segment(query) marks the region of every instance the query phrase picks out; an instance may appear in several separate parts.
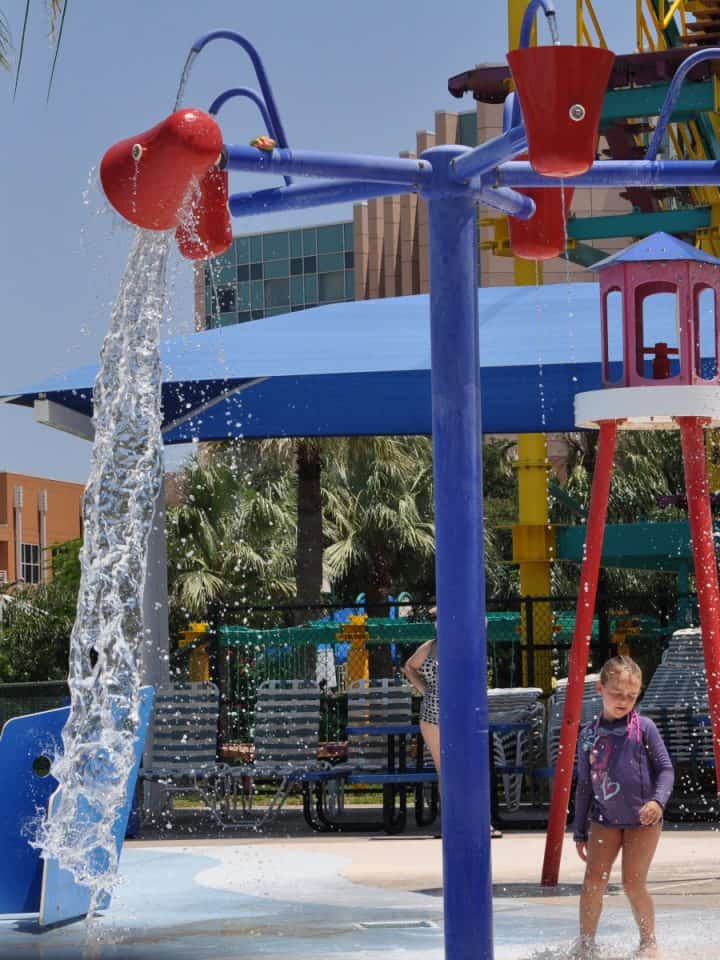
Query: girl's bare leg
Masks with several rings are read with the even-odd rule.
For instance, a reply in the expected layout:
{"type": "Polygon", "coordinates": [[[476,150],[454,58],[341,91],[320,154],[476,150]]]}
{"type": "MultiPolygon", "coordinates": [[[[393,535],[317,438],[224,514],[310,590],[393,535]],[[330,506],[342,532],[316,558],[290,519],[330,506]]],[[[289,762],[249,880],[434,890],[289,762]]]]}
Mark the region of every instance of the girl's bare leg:
{"type": "Polygon", "coordinates": [[[603,905],[603,898],[609,879],[613,864],[623,843],[623,831],[618,828],[610,828],[597,823],[592,823],[587,848],[587,865],[580,900],[580,929],[581,939],[590,943],[594,941],[603,905]]]}
{"type": "Polygon", "coordinates": [[[640,932],[640,957],[655,957],[655,921],[653,900],[647,888],[647,878],[650,866],[658,844],[662,828],[661,823],[653,826],[628,829],[624,830],[622,862],[622,877],[624,890],[630,902],[633,913],[640,932]]]}
{"type": "Polygon", "coordinates": [[[420,727],[424,742],[430,751],[436,771],[439,777],[440,771],[440,734],[438,725],[421,720],[420,727]]]}

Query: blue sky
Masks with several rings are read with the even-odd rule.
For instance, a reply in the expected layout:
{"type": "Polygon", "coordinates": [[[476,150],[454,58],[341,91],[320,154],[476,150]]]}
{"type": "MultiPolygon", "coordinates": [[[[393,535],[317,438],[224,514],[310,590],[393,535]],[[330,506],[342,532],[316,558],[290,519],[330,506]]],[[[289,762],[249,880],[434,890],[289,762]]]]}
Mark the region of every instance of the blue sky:
{"type": "MultiPolygon", "coordinates": [[[[414,147],[416,131],[432,126],[435,109],[472,110],[471,97],[458,101],[447,94],[446,78],[478,63],[503,61],[506,50],[506,0],[449,0],[444,4],[422,0],[365,0],[360,4],[307,0],[302,4],[276,0],[254,5],[226,0],[125,0],[121,3],[69,1],[64,36],[49,104],[45,98],[52,59],[44,1],[33,0],[18,93],[13,101],[13,75],[0,73],[4,141],[0,166],[0,271],[3,331],[0,394],[97,359],[132,235],[109,210],[97,185],[97,164],[109,144],[153,126],[171,111],[182,68],[192,41],[219,26],[240,31],[256,45],[268,72],[291,146],[390,155],[414,147]]],[[[84,482],[89,471],[89,444],[34,423],[30,410],[0,407],[0,469],[84,482]]],[[[256,85],[249,62],[240,49],[226,42],[212,44],[195,62],[184,103],[206,109],[216,94],[233,85],[256,85]]],[[[350,207],[324,208],[233,221],[236,234],[349,218],[350,207]]],[[[630,0],[605,0],[597,5],[610,47],[619,53],[634,50],[634,19],[630,0]]],[[[173,308],[165,335],[192,329],[191,267],[178,258],[170,270],[173,308]]],[[[221,119],[226,142],[244,143],[263,130],[251,106],[236,102],[224,108],[221,119]]],[[[556,0],[562,42],[574,42],[574,0],[556,0]]],[[[25,0],[0,0],[15,41],[19,39],[25,0]]],[[[235,173],[230,190],[254,189],[259,180],[235,173]]],[[[167,459],[172,468],[188,450],[175,449],[167,459]]]]}

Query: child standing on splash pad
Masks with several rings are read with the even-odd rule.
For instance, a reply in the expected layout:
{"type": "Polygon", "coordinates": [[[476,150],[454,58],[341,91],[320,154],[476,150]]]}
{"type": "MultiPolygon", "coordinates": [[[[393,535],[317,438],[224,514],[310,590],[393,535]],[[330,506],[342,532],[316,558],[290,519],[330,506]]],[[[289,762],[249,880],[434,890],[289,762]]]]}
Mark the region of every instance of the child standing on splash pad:
{"type": "Polygon", "coordinates": [[[674,773],[667,749],[653,721],[638,714],[634,708],[642,686],[642,670],[630,657],[618,656],[607,661],[601,671],[597,688],[602,697],[602,714],[581,728],[578,743],[578,768],[575,804],[574,838],[579,856],[587,865],[580,900],[580,936],[570,955],[581,960],[591,960],[595,955],[595,936],[601,914],[604,895],[614,861],[622,848],[622,882],[640,932],[639,958],[654,958],[658,956],[655,934],[654,904],[645,884],[661,833],[663,812],[673,787],[674,773]]]}

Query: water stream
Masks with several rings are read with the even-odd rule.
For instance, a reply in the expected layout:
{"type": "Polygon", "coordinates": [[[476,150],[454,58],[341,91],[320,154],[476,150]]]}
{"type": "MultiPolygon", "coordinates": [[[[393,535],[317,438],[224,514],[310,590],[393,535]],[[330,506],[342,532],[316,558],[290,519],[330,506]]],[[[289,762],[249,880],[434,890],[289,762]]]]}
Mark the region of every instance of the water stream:
{"type": "MultiPolygon", "coordinates": [[[[54,859],[91,891],[90,917],[116,883],[118,854],[114,831],[118,813],[125,804],[128,778],[134,764],[134,753],[139,723],[139,698],[144,644],[143,603],[148,542],[163,471],[160,400],[162,379],[159,353],[160,331],[166,303],[166,280],[169,246],[174,233],[137,230],[112,313],[93,393],[95,434],[90,473],[83,501],[83,545],[80,556],[81,578],[75,624],[71,635],[68,683],[71,697],[70,715],[62,734],[63,752],[53,760],[51,771],[63,791],[51,817],[40,822],[34,842],[45,859],[54,859]]],[[[179,109],[196,53],[191,51],[184,66],[173,109],[179,109]]]]}
{"type": "Polygon", "coordinates": [[[165,301],[165,278],[170,234],[137,231],[113,311],[94,389],[94,439],[90,475],[83,502],[84,542],[80,557],[81,578],[76,621],[71,635],[68,685],[71,693],[70,715],[63,732],[63,754],[55,759],[51,771],[62,787],[62,798],[52,818],[42,822],[36,841],[44,858],[53,858],[91,891],[91,912],[113,884],[117,866],[117,851],[113,831],[117,814],[124,804],[128,775],[133,766],[144,636],[142,610],[147,546],[155,503],[162,479],[159,336],[165,301]]]}

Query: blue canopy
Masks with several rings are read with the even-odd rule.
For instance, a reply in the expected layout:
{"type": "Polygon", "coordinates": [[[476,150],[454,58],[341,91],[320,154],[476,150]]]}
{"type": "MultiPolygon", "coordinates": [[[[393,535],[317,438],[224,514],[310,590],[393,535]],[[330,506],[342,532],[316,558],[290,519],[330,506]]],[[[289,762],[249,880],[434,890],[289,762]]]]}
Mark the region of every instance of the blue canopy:
{"type": "MultiPolygon", "coordinates": [[[[164,437],[167,444],[241,436],[258,437],[394,434],[431,434],[429,303],[426,295],[406,297],[339,303],[162,341],[164,437]]],[[[593,283],[516,287],[487,287],[478,289],[483,421],[485,434],[574,430],[573,399],[576,392],[600,388],[600,328],[598,287],[593,283]]],[[[21,389],[2,400],[28,406],[41,397],[90,416],[92,412],[92,387],[98,368],[95,364],[21,389]]]]}

